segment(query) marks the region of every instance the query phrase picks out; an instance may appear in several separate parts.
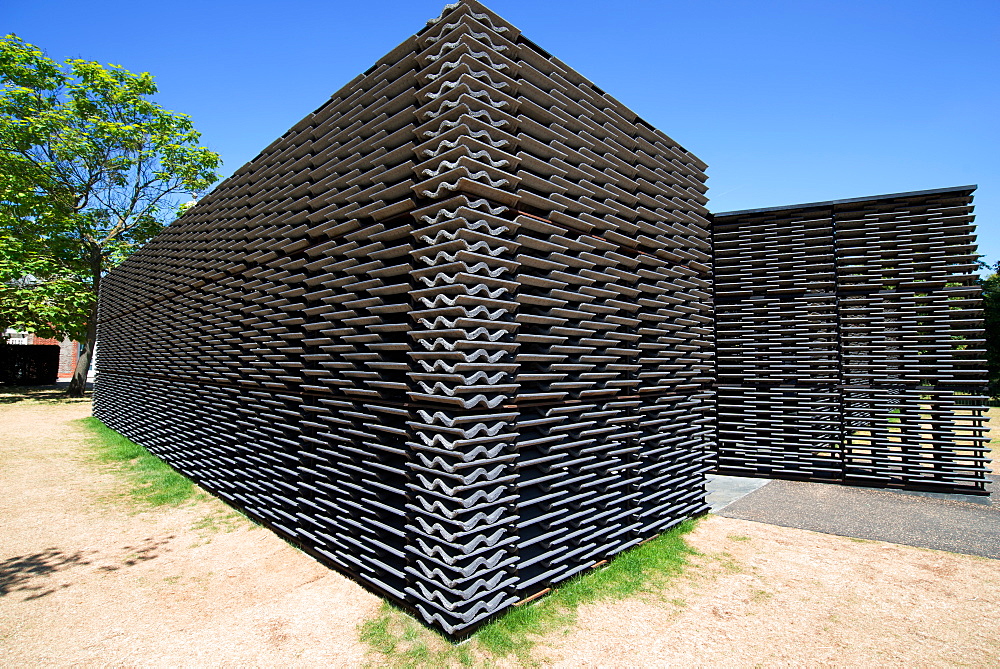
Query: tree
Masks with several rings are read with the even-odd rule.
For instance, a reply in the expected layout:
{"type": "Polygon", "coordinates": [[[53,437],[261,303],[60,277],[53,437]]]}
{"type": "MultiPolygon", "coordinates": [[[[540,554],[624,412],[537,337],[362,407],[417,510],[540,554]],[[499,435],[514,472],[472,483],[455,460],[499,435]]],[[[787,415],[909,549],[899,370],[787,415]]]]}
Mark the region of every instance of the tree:
{"type": "Polygon", "coordinates": [[[985,345],[986,363],[988,374],[987,394],[992,398],[1000,397],[1000,261],[993,265],[981,264],[982,268],[992,270],[991,274],[979,280],[982,288],[982,306],[984,314],[985,345]]]}
{"type": "Polygon", "coordinates": [[[70,396],[82,396],[95,343],[97,298],[102,276],[180,213],[180,201],[186,194],[201,192],[217,180],[215,170],[221,163],[218,154],[198,145],[200,137],[188,116],[166,110],[148,98],[158,92],[150,73],[134,74],[116,65],[103,66],[93,61],[70,59],[60,64],[13,34],[0,39],[0,331],[9,326],[49,336],[69,336],[84,345],[69,391],[70,396]]]}

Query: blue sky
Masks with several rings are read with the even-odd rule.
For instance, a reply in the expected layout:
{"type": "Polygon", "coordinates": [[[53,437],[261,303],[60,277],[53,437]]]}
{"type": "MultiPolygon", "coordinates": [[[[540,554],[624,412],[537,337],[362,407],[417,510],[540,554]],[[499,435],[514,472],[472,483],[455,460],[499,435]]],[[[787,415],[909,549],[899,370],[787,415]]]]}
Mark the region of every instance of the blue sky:
{"type": "MultiPolygon", "coordinates": [[[[717,212],[977,183],[980,250],[990,261],[1000,260],[1000,112],[1000,3],[995,0],[851,0],[737,1],[709,0],[589,2],[585,0],[497,0],[485,3],[533,40],[709,163],[710,208],[717,212]]],[[[54,58],[82,57],[155,74],[162,106],[192,115],[206,145],[222,154],[227,175],[442,10],[441,0],[310,1],[178,0],[165,4],[114,0],[9,0],[0,7],[0,28],[42,47],[54,58]]]]}

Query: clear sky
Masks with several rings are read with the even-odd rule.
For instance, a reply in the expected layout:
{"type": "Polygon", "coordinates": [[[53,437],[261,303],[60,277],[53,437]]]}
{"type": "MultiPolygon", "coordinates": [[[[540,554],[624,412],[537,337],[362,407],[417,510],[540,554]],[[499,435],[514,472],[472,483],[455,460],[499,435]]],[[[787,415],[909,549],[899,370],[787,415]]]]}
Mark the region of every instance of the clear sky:
{"type": "MultiPolygon", "coordinates": [[[[991,263],[1000,259],[1000,0],[679,0],[675,1],[495,0],[485,3],[537,43],[709,163],[710,209],[718,212],[978,183],[975,199],[981,251],[991,263]]],[[[227,175],[442,10],[442,0],[269,0],[176,0],[166,3],[118,0],[0,0],[0,28],[43,48],[54,58],[80,57],[155,74],[162,106],[192,115],[206,145],[222,154],[227,175]]]]}

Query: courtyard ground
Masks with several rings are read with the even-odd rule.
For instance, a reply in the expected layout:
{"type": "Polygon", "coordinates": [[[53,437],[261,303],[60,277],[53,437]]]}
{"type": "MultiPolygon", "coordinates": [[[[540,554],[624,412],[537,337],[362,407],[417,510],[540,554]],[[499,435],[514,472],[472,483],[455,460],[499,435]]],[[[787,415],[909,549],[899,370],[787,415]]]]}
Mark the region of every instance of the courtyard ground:
{"type": "MultiPolygon", "coordinates": [[[[144,508],[123,494],[123,477],[94,459],[85,428],[74,421],[90,415],[88,400],[68,401],[51,392],[16,393],[0,392],[0,611],[0,666],[126,665],[130,666],[209,665],[355,666],[398,663],[374,653],[360,639],[358,626],[380,614],[380,600],[350,580],[322,566],[262,528],[254,526],[209,496],[179,507],[144,508]]],[[[1000,661],[1000,561],[984,558],[841,537],[709,515],[687,538],[698,553],[682,575],[665,587],[622,600],[582,606],[574,623],[540,638],[532,656],[539,664],[559,666],[709,665],[726,666],[844,664],[996,666],[1000,661]]],[[[474,659],[512,665],[524,660],[476,655],[474,659]]],[[[993,422],[1000,420],[1000,409],[992,409],[993,422]]]]}

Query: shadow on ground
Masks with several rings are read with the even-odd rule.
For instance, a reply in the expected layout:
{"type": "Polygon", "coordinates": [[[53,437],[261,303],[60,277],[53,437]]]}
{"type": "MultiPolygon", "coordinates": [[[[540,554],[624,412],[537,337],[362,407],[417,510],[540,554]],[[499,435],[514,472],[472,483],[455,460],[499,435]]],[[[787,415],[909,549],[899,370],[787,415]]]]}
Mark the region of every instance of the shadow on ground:
{"type": "Polygon", "coordinates": [[[92,393],[86,392],[84,398],[68,398],[64,386],[0,386],[0,404],[11,404],[29,400],[50,404],[72,403],[89,401],[92,393]]]}
{"type": "Polygon", "coordinates": [[[102,572],[112,572],[158,558],[174,535],[156,539],[148,538],[139,545],[124,546],[118,550],[124,556],[114,559],[102,559],[96,550],[69,552],[53,547],[37,552],[8,558],[0,562],[0,598],[19,593],[23,594],[22,602],[39,599],[71,586],[70,582],[53,582],[52,577],[75,568],[90,567],[102,572]]]}
{"type": "Polygon", "coordinates": [[[20,592],[25,594],[23,601],[28,601],[46,596],[69,585],[50,586],[46,583],[47,578],[59,572],[75,567],[92,564],[84,552],[68,553],[55,548],[49,548],[40,552],[9,558],[0,563],[0,597],[20,592]]]}

